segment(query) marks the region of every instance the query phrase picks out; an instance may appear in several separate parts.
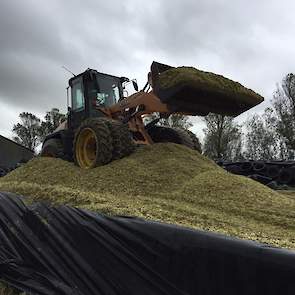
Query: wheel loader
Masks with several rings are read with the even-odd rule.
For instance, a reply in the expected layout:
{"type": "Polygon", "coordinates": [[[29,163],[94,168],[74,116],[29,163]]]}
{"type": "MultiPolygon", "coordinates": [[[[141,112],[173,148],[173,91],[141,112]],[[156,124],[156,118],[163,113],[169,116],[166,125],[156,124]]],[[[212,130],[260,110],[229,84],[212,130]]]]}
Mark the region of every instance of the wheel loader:
{"type": "Polygon", "coordinates": [[[172,114],[178,114],[196,116],[204,116],[211,112],[232,116],[236,116],[262,101],[257,100],[249,102],[234,99],[221,94],[224,84],[208,93],[204,89],[181,80],[170,87],[162,87],[160,79],[167,73],[176,68],[153,61],[148,77],[148,81],[143,89],[138,91],[137,83],[125,77],[119,77],[103,73],[90,69],[70,79],[69,84],[71,102],[68,108],[67,120],[60,125],[53,133],[48,135],[44,140],[40,156],[56,157],[73,161],[82,168],[87,169],[106,164],[115,159],[121,158],[132,153],[136,145],[143,144],[151,144],[159,142],[172,142],[185,145],[193,149],[200,150],[200,145],[195,135],[187,130],[158,126],[157,124],[161,118],[167,118],[172,114]],[[136,92],[130,96],[124,97],[126,83],[132,83],[136,92]],[[158,117],[146,125],[144,117],[157,112],[158,117]]]}

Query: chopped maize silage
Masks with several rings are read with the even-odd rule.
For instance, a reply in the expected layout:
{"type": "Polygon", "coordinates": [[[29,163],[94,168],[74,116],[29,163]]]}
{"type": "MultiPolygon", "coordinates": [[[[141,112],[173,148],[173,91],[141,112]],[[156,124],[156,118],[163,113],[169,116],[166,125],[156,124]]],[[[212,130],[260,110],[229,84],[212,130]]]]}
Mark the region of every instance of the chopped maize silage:
{"type": "Polygon", "coordinates": [[[280,190],[279,193],[285,195],[286,197],[293,198],[295,201],[295,191],[293,187],[292,190],[280,190]]]}
{"type": "Polygon", "coordinates": [[[20,292],[13,288],[12,288],[5,284],[0,282],[0,295],[24,295],[27,293],[20,292]]]}
{"type": "Polygon", "coordinates": [[[29,196],[29,200],[46,200],[58,204],[65,204],[109,214],[129,215],[178,224],[205,230],[213,231],[237,237],[265,242],[277,246],[289,248],[295,248],[295,199],[280,194],[248,178],[230,174],[197,152],[176,144],[154,144],[156,145],[142,147],[130,156],[91,170],[83,170],[68,162],[51,158],[37,158],[0,179],[0,190],[13,192],[29,196]]]}
{"type": "Polygon", "coordinates": [[[251,105],[255,105],[263,101],[263,97],[256,93],[252,90],[245,87],[239,83],[231,80],[221,75],[216,74],[209,72],[202,71],[192,67],[180,67],[176,68],[173,68],[161,73],[159,79],[160,87],[164,88],[168,88],[185,83],[208,94],[208,96],[212,95],[218,97],[226,97],[230,98],[235,101],[245,102],[251,105]]]}

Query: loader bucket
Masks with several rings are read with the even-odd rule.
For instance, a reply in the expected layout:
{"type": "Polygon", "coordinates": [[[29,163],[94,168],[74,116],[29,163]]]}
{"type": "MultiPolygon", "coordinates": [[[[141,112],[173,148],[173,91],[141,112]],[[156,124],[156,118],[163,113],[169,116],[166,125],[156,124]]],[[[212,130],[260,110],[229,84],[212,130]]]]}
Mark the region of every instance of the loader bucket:
{"type": "Polygon", "coordinates": [[[166,104],[171,112],[187,113],[193,115],[199,115],[206,116],[209,112],[219,114],[230,116],[237,116],[262,102],[264,99],[258,94],[251,90],[246,88],[240,84],[217,74],[201,71],[191,67],[182,67],[176,68],[155,62],[153,62],[151,68],[151,74],[154,93],[158,96],[161,101],[166,104]]]}

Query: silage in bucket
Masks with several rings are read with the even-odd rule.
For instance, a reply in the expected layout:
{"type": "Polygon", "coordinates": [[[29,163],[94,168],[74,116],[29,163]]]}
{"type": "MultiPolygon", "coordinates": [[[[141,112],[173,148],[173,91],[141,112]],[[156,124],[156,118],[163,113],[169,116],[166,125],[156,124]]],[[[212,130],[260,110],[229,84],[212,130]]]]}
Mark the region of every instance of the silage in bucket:
{"type": "Polygon", "coordinates": [[[164,71],[159,70],[161,64],[155,63],[154,68],[152,65],[152,70],[158,72],[158,76],[154,74],[154,90],[162,102],[166,103],[172,111],[192,113],[192,114],[205,115],[211,112],[231,116],[236,116],[255,106],[263,101],[263,97],[256,93],[252,90],[245,87],[239,83],[220,75],[209,72],[202,71],[192,67],[182,67],[174,68],[163,65],[162,66],[166,67],[164,71]]]}

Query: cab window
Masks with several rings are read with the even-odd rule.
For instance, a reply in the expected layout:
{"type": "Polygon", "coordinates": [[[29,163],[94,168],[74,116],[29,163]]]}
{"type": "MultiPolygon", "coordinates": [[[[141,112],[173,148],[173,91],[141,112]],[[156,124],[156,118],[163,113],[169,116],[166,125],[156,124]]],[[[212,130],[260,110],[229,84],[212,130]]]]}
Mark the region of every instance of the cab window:
{"type": "Polygon", "coordinates": [[[97,75],[97,81],[99,89],[98,90],[96,99],[98,105],[110,106],[114,104],[120,100],[120,96],[119,81],[117,78],[113,77],[109,77],[105,75],[97,75]]]}
{"type": "Polygon", "coordinates": [[[71,94],[72,94],[72,110],[76,111],[83,110],[85,107],[85,102],[83,93],[82,80],[81,78],[73,82],[71,94]]]}

